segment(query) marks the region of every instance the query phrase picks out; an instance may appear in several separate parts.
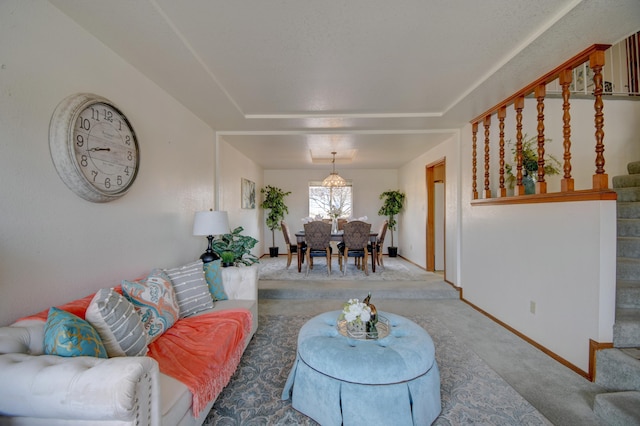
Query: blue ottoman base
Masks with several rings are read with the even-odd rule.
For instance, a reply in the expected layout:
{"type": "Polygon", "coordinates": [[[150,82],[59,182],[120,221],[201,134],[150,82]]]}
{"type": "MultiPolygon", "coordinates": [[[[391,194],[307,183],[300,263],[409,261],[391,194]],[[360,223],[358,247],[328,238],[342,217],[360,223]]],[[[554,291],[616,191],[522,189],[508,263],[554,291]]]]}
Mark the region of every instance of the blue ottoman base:
{"type": "Polygon", "coordinates": [[[390,320],[391,334],[383,339],[363,341],[346,338],[337,332],[336,325],[339,311],[322,314],[313,318],[301,328],[299,335],[297,356],[282,394],[283,399],[291,398],[293,407],[323,425],[430,425],[441,412],[440,378],[432,340],[424,329],[407,319],[396,315],[381,313],[390,320]]]}

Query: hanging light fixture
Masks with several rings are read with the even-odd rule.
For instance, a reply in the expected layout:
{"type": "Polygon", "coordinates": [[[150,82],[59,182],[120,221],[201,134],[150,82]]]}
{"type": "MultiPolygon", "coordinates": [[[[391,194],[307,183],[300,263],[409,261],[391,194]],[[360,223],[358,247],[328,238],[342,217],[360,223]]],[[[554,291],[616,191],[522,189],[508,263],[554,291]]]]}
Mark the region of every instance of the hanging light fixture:
{"type": "Polygon", "coordinates": [[[336,153],[335,151],[331,153],[333,157],[332,161],[333,167],[331,174],[324,179],[321,186],[328,187],[343,187],[347,185],[345,179],[340,176],[335,170],[335,157],[336,153]]]}

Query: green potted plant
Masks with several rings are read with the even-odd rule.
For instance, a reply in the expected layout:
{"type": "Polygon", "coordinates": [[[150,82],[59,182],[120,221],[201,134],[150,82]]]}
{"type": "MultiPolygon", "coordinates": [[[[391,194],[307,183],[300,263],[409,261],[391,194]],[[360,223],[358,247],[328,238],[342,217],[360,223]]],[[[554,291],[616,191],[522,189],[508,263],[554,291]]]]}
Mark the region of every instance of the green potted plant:
{"type": "Polygon", "coordinates": [[[223,251],[220,255],[221,259],[221,263],[223,267],[225,267],[234,266],[235,258],[236,256],[234,252],[230,251],[223,251]]]}
{"type": "Polygon", "coordinates": [[[244,230],[241,226],[236,228],[230,233],[221,235],[221,236],[213,241],[212,247],[214,252],[216,252],[223,260],[228,252],[233,253],[233,258],[231,262],[236,265],[250,265],[259,262],[259,259],[251,253],[251,249],[258,243],[258,240],[252,237],[243,235],[240,233],[244,230]]]}
{"type": "Polygon", "coordinates": [[[380,194],[380,199],[384,199],[383,203],[377,215],[388,217],[388,228],[391,234],[391,244],[388,248],[389,257],[397,257],[397,248],[394,244],[393,233],[397,223],[395,219],[395,216],[400,213],[404,206],[406,194],[398,190],[393,191],[386,191],[380,194]]]}
{"type": "Polygon", "coordinates": [[[275,244],[275,229],[281,230],[280,222],[284,219],[285,213],[288,213],[288,208],[283,199],[292,192],[286,192],[279,188],[268,185],[260,191],[264,195],[264,199],[261,205],[262,208],[269,210],[266,220],[267,227],[272,231],[272,245],[269,249],[270,253],[270,257],[278,257],[278,248],[275,244]]]}
{"type": "MultiPolygon", "coordinates": [[[[523,138],[522,147],[522,156],[523,154],[522,164],[523,184],[525,188],[525,194],[535,194],[535,184],[537,176],[538,166],[537,135],[527,139],[526,133],[523,138]]],[[[513,155],[513,167],[510,163],[505,164],[506,180],[507,188],[513,190],[516,183],[516,177],[514,174],[515,164],[517,164],[516,151],[516,145],[510,140],[506,142],[510,148],[513,155]]],[[[556,175],[560,173],[561,164],[557,158],[549,153],[545,153],[545,163],[544,168],[545,176],[549,176],[556,175]]],[[[545,139],[545,143],[551,142],[551,139],[545,139]]]]}

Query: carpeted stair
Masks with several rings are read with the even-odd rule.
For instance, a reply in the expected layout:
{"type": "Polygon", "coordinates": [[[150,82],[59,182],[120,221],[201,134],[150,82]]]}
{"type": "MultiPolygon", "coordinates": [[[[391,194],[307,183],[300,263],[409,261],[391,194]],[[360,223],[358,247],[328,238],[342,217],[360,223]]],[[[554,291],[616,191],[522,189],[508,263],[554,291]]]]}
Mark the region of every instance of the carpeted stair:
{"type": "Polygon", "coordinates": [[[629,175],[617,176],[613,178],[613,187],[617,194],[617,276],[616,299],[616,317],[613,332],[613,349],[609,349],[598,351],[596,365],[596,382],[612,391],[607,393],[597,395],[594,404],[594,412],[609,425],[640,425],[640,348],[640,293],[640,161],[627,164],[629,175]]]}

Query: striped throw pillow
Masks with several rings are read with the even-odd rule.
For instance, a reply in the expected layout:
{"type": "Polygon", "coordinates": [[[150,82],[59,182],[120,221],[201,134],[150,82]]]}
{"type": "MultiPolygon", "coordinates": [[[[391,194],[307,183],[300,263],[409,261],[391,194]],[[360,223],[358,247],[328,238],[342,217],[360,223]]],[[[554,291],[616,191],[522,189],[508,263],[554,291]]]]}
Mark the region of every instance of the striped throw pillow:
{"type": "Polygon", "coordinates": [[[139,315],[131,302],[114,290],[105,288],[98,291],[95,295],[88,307],[85,316],[86,320],[97,330],[107,351],[108,357],[127,356],[144,356],[147,352],[147,336],[139,315]]]}
{"type": "Polygon", "coordinates": [[[173,285],[180,311],[180,318],[191,316],[208,309],[212,309],[214,305],[204,274],[202,259],[179,267],[164,270],[171,280],[173,285]]]}

